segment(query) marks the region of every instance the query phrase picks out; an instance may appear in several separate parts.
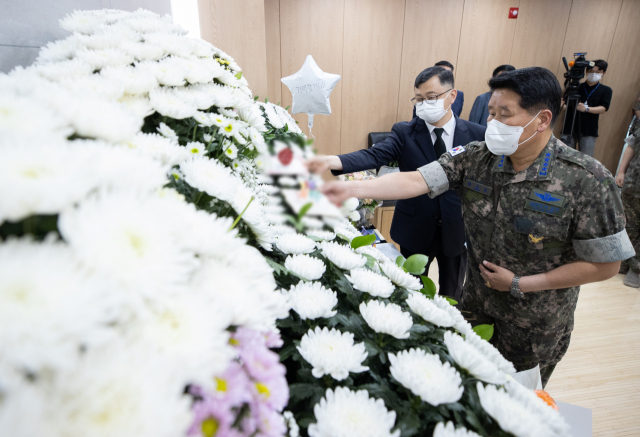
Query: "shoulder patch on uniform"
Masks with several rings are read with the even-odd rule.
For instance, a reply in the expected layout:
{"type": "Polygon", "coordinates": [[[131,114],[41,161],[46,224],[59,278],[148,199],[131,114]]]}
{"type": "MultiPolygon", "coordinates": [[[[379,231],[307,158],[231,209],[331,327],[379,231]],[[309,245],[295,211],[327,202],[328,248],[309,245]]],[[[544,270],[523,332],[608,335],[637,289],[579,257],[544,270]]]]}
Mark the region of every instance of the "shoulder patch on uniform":
{"type": "Polygon", "coordinates": [[[457,146],[459,147],[454,148],[451,150],[449,152],[451,156],[455,156],[462,153],[466,151],[465,147],[461,146],[457,146]]]}

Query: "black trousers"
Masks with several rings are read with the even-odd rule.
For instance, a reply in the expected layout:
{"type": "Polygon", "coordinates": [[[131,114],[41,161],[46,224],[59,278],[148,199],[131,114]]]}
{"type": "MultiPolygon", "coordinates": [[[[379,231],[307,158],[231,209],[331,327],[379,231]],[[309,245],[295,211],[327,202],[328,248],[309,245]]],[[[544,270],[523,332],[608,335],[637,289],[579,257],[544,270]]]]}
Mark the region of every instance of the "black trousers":
{"type": "MultiPolygon", "coordinates": [[[[431,246],[423,254],[429,256],[429,261],[426,267],[425,276],[433,260],[437,259],[439,274],[439,294],[443,296],[448,296],[460,302],[466,273],[467,263],[467,255],[466,250],[458,256],[449,257],[444,254],[443,248],[441,232],[439,228],[431,246]]],[[[401,247],[401,254],[406,258],[417,253],[401,247]]]]}

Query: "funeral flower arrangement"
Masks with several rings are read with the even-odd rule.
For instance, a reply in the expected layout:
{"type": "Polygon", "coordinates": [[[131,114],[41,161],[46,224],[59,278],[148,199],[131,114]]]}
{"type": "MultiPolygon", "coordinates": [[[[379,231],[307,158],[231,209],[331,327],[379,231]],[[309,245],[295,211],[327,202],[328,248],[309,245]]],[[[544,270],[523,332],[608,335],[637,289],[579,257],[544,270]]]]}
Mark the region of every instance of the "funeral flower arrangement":
{"type": "Polygon", "coordinates": [[[414,435],[455,436],[566,436],[566,425],[556,411],[508,377],[514,367],[472,329],[455,307],[435,293],[435,285],[423,274],[426,257],[389,260],[342,217],[311,217],[311,203],[294,209],[283,195],[294,188],[313,200],[320,180],[281,172],[313,153],[306,139],[284,107],[255,101],[239,66],[228,55],[202,40],[190,39],[170,19],[142,10],[133,13],[106,10],[74,12],[60,22],[72,35],[43,47],[35,64],[0,77],[0,169],[10,182],[0,186],[0,434],[15,436],[297,436],[414,435]],[[263,176],[259,170],[275,168],[274,176],[263,176]]]}

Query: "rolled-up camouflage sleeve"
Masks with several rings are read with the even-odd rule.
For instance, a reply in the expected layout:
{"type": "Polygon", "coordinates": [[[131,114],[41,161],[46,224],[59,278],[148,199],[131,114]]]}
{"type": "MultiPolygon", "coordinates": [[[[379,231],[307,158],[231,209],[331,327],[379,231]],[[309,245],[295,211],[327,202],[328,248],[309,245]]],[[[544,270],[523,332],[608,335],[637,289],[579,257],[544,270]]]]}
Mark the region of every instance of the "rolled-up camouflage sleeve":
{"type": "Polygon", "coordinates": [[[473,147],[474,143],[463,147],[459,147],[445,153],[437,160],[417,169],[419,170],[430,190],[428,197],[433,198],[451,189],[456,189],[461,186],[464,172],[464,165],[465,159],[470,152],[470,146],[473,147]]]}
{"type": "Polygon", "coordinates": [[[623,261],[635,255],[634,249],[625,229],[625,218],[623,206],[619,195],[617,191],[615,181],[610,176],[600,181],[591,174],[582,188],[582,194],[578,200],[579,206],[576,211],[573,239],[573,246],[578,258],[590,262],[602,263],[606,262],[623,261]]]}

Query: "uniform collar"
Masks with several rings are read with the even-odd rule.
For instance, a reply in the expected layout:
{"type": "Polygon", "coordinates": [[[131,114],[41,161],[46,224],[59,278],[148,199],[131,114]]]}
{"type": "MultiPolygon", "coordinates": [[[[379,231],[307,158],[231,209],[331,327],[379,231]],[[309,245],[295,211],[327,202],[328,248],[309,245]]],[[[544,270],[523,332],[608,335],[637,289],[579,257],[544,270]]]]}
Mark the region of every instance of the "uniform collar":
{"type": "MultiPolygon", "coordinates": [[[[551,174],[557,153],[557,148],[558,140],[552,135],[549,141],[531,166],[528,167],[524,172],[517,175],[516,179],[511,182],[518,182],[523,180],[534,181],[547,180],[551,178],[551,174]]],[[[492,172],[500,172],[516,174],[510,160],[506,155],[498,156],[492,168],[492,172]]]]}

